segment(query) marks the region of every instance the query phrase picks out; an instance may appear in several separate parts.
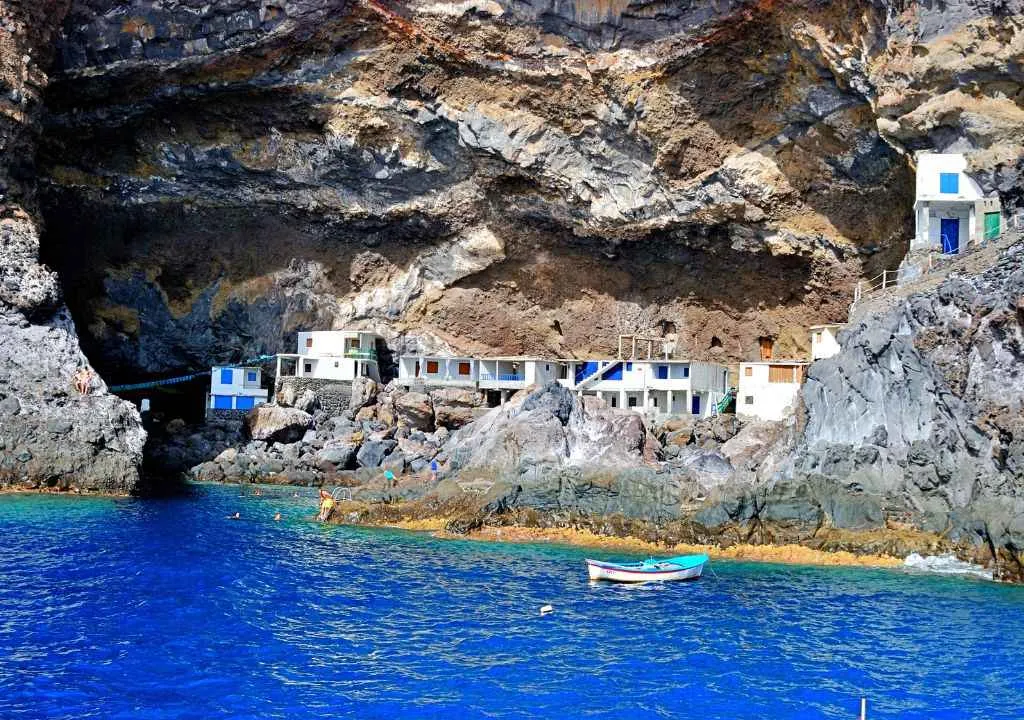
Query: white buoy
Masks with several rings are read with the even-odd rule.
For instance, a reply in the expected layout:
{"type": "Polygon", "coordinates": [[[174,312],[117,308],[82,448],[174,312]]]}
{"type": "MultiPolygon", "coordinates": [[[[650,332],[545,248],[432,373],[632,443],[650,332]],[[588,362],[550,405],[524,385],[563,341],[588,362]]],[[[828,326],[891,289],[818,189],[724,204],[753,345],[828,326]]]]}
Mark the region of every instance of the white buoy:
{"type": "Polygon", "coordinates": [[[554,608],[551,604],[547,604],[540,608],[540,615],[543,616],[553,612],[554,608]]]}

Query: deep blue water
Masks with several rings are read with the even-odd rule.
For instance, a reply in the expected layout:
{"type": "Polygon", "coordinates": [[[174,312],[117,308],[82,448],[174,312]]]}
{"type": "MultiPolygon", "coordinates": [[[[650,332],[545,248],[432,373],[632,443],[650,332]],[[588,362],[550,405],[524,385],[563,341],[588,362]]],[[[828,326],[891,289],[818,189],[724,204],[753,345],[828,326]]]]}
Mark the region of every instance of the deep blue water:
{"type": "Polygon", "coordinates": [[[271,489],[262,497],[240,497],[237,488],[201,485],[190,497],[151,501],[0,496],[0,718],[578,718],[582,717],[771,718],[855,718],[861,695],[869,698],[868,718],[1024,718],[1023,631],[1024,589],[966,580],[857,569],[831,569],[719,562],[713,575],[694,583],[639,587],[587,584],[581,550],[548,546],[512,546],[443,541],[412,533],[320,526],[307,520],[315,511],[315,497],[291,498],[291,490],[271,489]],[[538,608],[549,602],[555,613],[540,618],[538,608]],[[242,521],[225,519],[238,509],[242,521]]]}

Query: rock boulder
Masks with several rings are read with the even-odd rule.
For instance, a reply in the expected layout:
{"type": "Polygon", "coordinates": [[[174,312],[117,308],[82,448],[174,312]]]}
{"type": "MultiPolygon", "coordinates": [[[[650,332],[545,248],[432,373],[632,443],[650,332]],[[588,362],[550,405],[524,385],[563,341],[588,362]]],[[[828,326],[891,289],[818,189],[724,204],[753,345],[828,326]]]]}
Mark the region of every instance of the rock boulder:
{"type": "Polygon", "coordinates": [[[298,441],[303,437],[306,431],[312,424],[312,416],[296,408],[290,408],[268,404],[259,406],[251,411],[247,417],[247,427],[250,435],[254,440],[273,441],[287,443],[298,441]]]}

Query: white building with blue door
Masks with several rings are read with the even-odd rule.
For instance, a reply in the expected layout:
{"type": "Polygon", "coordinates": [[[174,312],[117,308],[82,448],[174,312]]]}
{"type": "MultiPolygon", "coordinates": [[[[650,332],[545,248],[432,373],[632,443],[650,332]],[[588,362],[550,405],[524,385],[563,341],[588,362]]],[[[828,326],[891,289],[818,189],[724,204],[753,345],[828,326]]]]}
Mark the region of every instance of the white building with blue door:
{"type": "Polygon", "coordinates": [[[646,415],[656,416],[688,414],[703,417],[709,416],[729,392],[727,367],[714,363],[663,359],[615,359],[610,360],[572,361],[570,379],[558,380],[579,394],[596,396],[612,407],[632,409],[646,415]]]}
{"type": "Polygon", "coordinates": [[[915,236],[910,249],[934,249],[950,255],[960,252],[975,242],[998,237],[1002,230],[1001,207],[999,197],[986,197],[977,182],[966,173],[967,159],[961,154],[919,153],[916,158],[915,236]]]}
{"type": "Polygon", "coordinates": [[[648,359],[633,360],[611,359],[585,360],[513,356],[482,358],[409,355],[399,358],[399,384],[411,387],[419,384],[473,387],[485,397],[488,405],[504,404],[516,391],[554,381],[579,394],[598,397],[612,407],[630,409],[648,415],[690,414],[703,417],[709,415],[728,393],[728,368],[714,363],[648,359]]]}
{"type": "Polygon", "coordinates": [[[246,411],[269,401],[269,390],[262,388],[261,368],[253,367],[218,367],[212,367],[210,389],[207,408],[211,410],[229,410],[246,411]]]}

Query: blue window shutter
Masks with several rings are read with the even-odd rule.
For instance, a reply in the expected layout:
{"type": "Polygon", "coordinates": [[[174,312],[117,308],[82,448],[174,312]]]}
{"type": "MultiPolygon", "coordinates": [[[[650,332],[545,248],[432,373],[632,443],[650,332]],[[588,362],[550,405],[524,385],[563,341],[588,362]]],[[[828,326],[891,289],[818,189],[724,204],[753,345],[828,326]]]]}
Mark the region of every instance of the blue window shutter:
{"type": "Polygon", "coordinates": [[[232,400],[231,396],[218,395],[214,395],[214,409],[225,409],[229,410],[232,409],[232,400]]]}
{"type": "Polygon", "coordinates": [[[683,378],[689,378],[690,374],[690,370],[689,366],[684,366],[683,369],[683,378]]]}
{"type": "Polygon", "coordinates": [[[248,371],[248,381],[251,382],[256,382],[257,380],[257,372],[255,371],[248,371]]]}
{"type": "Polygon", "coordinates": [[[940,193],[947,194],[958,194],[959,177],[959,173],[940,173],[940,193]]]}
{"type": "Polygon", "coordinates": [[[669,366],[658,366],[657,379],[669,379],[669,366]]]}
{"type": "Polygon", "coordinates": [[[235,407],[240,410],[244,409],[246,410],[254,408],[254,398],[249,396],[237,396],[236,399],[235,407]]]}
{"type": "Polygon", "coordinates": [[[626,370],[627,372],[631,372],[633,367],[633,363],[631,362],[627,362],[626,365],[626,370]]]}
{"type": "Polygon", "coordinates": [[[233,373],[231,369],[226,368],[222,368],[220,372],[220,383],[224,385],[231,385],[233,382],[233,373]]]}

